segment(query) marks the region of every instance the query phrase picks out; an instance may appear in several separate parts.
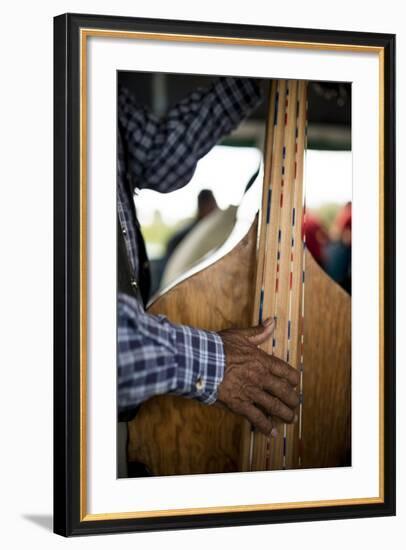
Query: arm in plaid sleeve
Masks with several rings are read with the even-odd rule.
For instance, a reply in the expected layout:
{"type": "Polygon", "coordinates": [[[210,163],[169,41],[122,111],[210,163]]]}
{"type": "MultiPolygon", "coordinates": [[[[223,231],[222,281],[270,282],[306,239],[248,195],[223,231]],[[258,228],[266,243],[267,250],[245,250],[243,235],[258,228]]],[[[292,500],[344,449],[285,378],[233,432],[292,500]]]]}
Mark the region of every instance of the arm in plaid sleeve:
{"type": "Polygon", "coordinates": [[[196,399],[209,405],[216,400],[218,386],[223,379],[225,360],[222,339],[215,333],[196,329],[186,326],[173,324],[164,316],[147,314],[137,300],[124,294],[118,294],[118,408],[120,413],[133,408],[154,395],[170,393],[196,399]]]}
{"type": "Polygon", "coordinates": [[[261,101],[261,90],[257,80],[246,78],[220,77],[208,89],[198,89],[171,109],[165,117],[161,120],[138,104],[127,89],[121,90],[118,100],[118,111],[119,129],[127,151],[127,166],[134,186],[140,188],[149,188],[162,192],[170,192],[183,186],[192,178],[198,160],[202,157],[224,136],[231,132],[261,101]]]}

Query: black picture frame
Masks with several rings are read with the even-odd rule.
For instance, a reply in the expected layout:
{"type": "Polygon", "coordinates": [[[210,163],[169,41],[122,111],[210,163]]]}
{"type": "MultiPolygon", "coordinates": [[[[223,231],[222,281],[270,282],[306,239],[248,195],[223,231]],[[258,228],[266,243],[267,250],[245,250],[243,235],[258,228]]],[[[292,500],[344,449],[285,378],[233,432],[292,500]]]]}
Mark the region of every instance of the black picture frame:
{"type": "Polygon", "coordinates": [[[395,35],[385,34],[194,22],[76,14],[64,14],[54,18],[54,532],[64,536],[175,529],[246,525],[271,523],[385,516],[395,515],[395,250],[395,35]],[[80,392],[80,211],[79,207],[80,195],[80,32],[81,28],[163,33],[167,33],[305,42],[325,44],[349,44],[382,48],[384,63],[384,158],[384,241],[383,245],[384,265],[384,438],[383,501],[378,503],[273,510],[123,519],[106,519],[91,521],[81,518],[80,507],[80,392]]]}

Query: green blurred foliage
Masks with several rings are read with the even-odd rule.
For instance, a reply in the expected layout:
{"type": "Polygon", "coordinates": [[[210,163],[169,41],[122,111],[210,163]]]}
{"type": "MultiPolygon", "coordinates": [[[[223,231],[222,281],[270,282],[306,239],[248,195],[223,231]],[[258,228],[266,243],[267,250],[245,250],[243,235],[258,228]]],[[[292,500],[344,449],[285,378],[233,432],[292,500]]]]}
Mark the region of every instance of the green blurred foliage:
{"type": "Polygon", "coordinates": [[[142,231],[144,238],[147,243],[156,244],[165,246],[171,236],[177,231],[188,224],[193,218],[186,218],[179,220],[174,224],[165,224],[159,211],[155,211],[154,215],[154,219],[152,223],[147,225],[142,225],[142,231]]]}

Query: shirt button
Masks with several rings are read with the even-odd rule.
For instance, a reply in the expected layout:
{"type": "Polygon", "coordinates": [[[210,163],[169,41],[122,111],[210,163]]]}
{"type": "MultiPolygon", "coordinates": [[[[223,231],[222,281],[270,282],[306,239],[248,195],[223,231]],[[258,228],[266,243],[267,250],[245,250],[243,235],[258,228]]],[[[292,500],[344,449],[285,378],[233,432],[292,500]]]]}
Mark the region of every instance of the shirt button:
{"type": "Polygon", "coordinates": [[[127,233],[126,229],[122,229],[122,234],[124,235],[128,234],[127,233]]]}
{"type": "Polygon", "coordinates": [[[136,280],[134,279],[131,280],[131,286],[132,284],[133,288],[137,288],[138,286],[138,284],[136,280]]]}
{"type": "Polygon", "coordinates": [[[196,382],[195,386],[198,391],[200,391],[204,389],[204,381],[200,378],[198,378],[196,382]]]}

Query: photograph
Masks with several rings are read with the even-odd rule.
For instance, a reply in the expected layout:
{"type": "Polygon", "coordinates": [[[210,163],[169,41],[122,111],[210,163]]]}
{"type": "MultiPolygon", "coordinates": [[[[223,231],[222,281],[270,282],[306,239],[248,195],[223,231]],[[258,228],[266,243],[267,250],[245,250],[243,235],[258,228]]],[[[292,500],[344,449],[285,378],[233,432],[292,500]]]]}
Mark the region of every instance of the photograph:
{"type": "Polygon", "coordinates": [[[351,466],[351,220],[352,180],[351,128],[351,83],[283,80],[118,71],[117,76],[117,334],[118,477],[195,474],[302,468],[351,466]]]}
{"type": "Polygon", "coordinates": [[[396,368],[404,329],[406,262],[406,217],[400,210],[406,199],[402,97],[406,96],[406,28],[400,1],[364,4],[346,0],[327,6],[323,0],[276,2],[109,1],[15,1],[3,7],[1,114],[2,143],[0,220],[2,275],[0,306],[4,318],[1,334],[1,492],[2,548],[13,549],[67,550],[66,543],[93,549],[246,550],[256,545],[286,550],[367,550],[398,549],[406,526],[406,487],[399,465],[406,461],[406,439],[402,437],[406,406],[397,393],[406,383],[406,368],[396,368]]]}
{"type": "Polygon", "coordinates": [[[279,523],[393,515],[395,510],[395,359],[394,336],[395,308],[395,139],[394,34],[150,19],[103,15],[63,14],[54,18],[54,531],[62,536],[279,523]]]}

